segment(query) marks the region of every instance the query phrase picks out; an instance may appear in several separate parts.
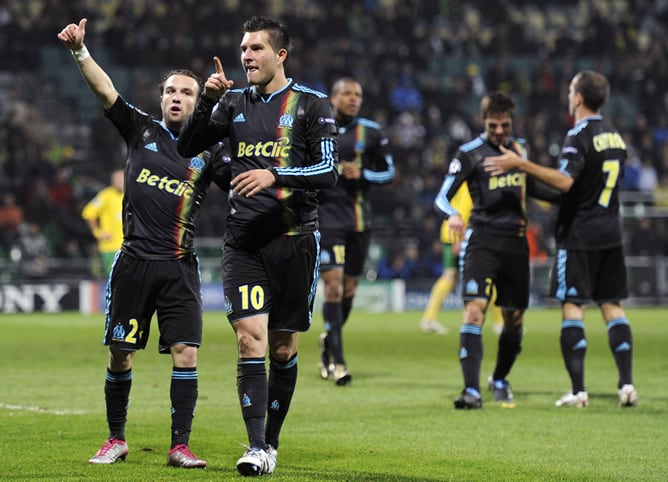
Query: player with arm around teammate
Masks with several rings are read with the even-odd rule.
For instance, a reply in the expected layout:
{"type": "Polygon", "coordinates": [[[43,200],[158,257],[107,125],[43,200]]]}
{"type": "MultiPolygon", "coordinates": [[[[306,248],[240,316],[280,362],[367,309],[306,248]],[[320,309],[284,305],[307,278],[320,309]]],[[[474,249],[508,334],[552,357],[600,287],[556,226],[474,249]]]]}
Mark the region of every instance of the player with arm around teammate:
{"type": "Polygon", "coordinates": [[[298,333],[309,330],[319,270],[318,189],[334,187],[338,177],[335,164],[338,160],[335,120],[326,95],[303,86],[286,76],[285,65],[291,46],[290,34],[282,23],[266,17],[253,17],[244,23],[239,56],[249,87],[233,90],[218,57],[213,57],[216,71],[209,77],[194,113],[182,130],[178,145],[181,154],[190,155],[224,138],[230,139],[232,177],[222,259],[224,292],[228,318],[236,335],[238,344],[237,387],[240,406],[250,445],[236,465],[241,475],[254,476],[272,473],[275,469],[280,432],[289,408],[297,381],[298,333]],[[266,367],[267,350],[269,354],[269,374],[266,367]]]}
{"type": "Polygon", "coordinates": [[[88,86],[104,106],[105,114],[121,134],[127,145],[123,206],[124,241],[115,258],[107,286],[107,301],[104,343],[109,346],[109,358],[104,389],[109,437],[89,462],[93,464],[110,464],[126,457],[128,453],[125,431],[134,359],[137,351],[145,348],[149,337],[152,314],[157,313],[160,353],[171,354],[173,364],[170,389],[171,411],[171,443],[167,458],[167,465],[189,468],[205,468],[207,463],[190,452],[189,441],[198,392],[197,353],[202,340],[202,305],[198,261],[194,249],[194,223],[209,184],[216,176],[215,165],[221,161],[220,151],[183,157],[178,154],[176,144],[181,126],[193,110],[200,91],[200,80],[189,70],[170,71],[160,84],[161,119],[155,119],[127,102],[117,92],[110,78],[89,53],[84,43],[86,18],[76,24],[68,24],[58,35],[59,40],[71,51],[88,86]]]}
{"type": "Polygon", "coordinates": [[[628,296],[625,261],[623,253],[619,195],[621,177],[627,153],[625,144],[618,131],[599,113],[608,98],[610,87],[605,76],[597,72],[585,70],[576,74],[569,83],[568,102],[569,113],[574,116],[575,124],[566,135],[560,155],[558,168],[551,168],[533,163],[520,155],[506,151],[485,161],[487,171],[497,176],[509,169],[518,169],[560,190],[563,194],[556,224],[555,236],[557,247],[551,278],[551,294],[562,303],[562,321],[560,342],[563,359],[571,381],[572,389],[555,402],[556,406],[584,408],[588,405],[589,399],[584,382],[584,363],[587,344],[584,328],[585,305],[593,301],[598,305],[607,328],[608,340],[618,371],[618,396],[620,406],[626,407],[638,405],[638,396],[632,379],[632,332],[621,301],[628,296]]]}

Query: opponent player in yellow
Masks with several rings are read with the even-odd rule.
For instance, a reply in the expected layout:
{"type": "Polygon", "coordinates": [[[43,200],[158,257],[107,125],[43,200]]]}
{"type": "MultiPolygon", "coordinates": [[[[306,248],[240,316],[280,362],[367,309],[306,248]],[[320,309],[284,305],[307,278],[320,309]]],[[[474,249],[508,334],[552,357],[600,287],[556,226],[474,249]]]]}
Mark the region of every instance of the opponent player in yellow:
{"type": "Polygon", "coordinates": [[[123,239],[122,212],[122,203],[124,188],[124,170],[120,168],[111,172],[111,184],[97,193],[84,207],[82,211],[82,217],[88,224],[96,240],[103,265],[103,273],[106,278],[110,272],[114,258],[121,246],[123,239]]]}

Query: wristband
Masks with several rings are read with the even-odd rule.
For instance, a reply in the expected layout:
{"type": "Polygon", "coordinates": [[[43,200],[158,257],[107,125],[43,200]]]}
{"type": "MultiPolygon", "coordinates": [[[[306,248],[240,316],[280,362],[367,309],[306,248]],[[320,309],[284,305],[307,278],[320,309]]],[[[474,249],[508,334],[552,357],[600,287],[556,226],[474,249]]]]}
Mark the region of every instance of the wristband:
{"type": "Polygon", "coordinates": [[[89,57],[90,57],[90,53],[85,45],[82,45],[82,47],[76,50],[71,50],[73,57],[78,61],[76,62],[80,62],[89,57]]]}

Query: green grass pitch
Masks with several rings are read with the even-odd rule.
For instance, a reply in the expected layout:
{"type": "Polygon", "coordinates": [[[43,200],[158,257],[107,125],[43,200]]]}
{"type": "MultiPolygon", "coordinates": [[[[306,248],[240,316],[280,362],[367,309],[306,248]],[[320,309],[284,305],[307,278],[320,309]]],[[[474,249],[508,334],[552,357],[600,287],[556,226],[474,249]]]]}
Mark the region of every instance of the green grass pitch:
{"type": "MultiPolygon", "coordinates": [[[[553,402],[570,387],[559,349],[560,313],[553,309],[527,311],[524,348],[509,378],[516,397],[516,409],[502,409],[485,389],[483,410],[455,411],[452,402],[463,387],[457,353],[460,312],[448,311],[443,316],[451,332],[444,336],[420,334],[417,330],[420,312],[373,314],[354,312],[345,329],[345,347],[354,382],[344,388],[319,379],[317,338],[323,323],[316,312],[313,328],[300,339],[298,387],[281,438],[277,468],[272,481],[553,481],[668,480],[668,356],[668,309],[652,308],[627,310],[634,333],[634,376],[640,399],[639,407],[622,409],[616,403],[616,371],[598,310],[589,308],[586,323],[588,346],[585,381],[591,399],[588,409],[557,409],[553,402]]],[[[208,461],[207,470],[184,470],[164,466],[169,443],[170,409],[169,401],[170,357],[158,354],[155,320],[149,348],[136,357],[127,431],[130,453],[126,461],[109,466],[91,466],[86,462],[108,435],[104,415],[103,382],[108,351],[101,345],[102,315],[84,316],[77,313],[3,315],[0,319],[0,480],[238,480],[235,463],[247,441],[235,390],[236,347],[232,331],[223,313],[205,312],[205,338],[198,365],[200,393],[191,441],[192,451],[208,461]]],[[[496,352],[496,336],[489,325],[483,329],[485,352],[481,380],[491,372],[496,352]]]]}

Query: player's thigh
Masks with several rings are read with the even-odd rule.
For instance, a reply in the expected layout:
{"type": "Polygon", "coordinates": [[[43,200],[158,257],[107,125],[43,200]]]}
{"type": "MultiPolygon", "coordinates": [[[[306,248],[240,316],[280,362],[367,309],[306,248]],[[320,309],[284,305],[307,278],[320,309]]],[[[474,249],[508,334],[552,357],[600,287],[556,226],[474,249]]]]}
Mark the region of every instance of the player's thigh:
{"type": "Polygon", "coordinates": [[[272,301],[269,276],[260,250],[245,250],[236,248],[226,244],[223,249],[222,260],[223,285],[226,313],[230,322],[260,314],[268,314],[271,309],[272,301]]]}
{"type": "Polygon", "coordinates": [[[482,243],[472,239],[463,249],[462,254],[463,265],[461,273],[462,277],[462,293],[464,301],[479,298],[484,298],[488,300],[491,296],[493,286],[498,272],[500,268],[501,260],[497,252],[490,250],[482,243]]]}
{"type": "Polygon", "coordinates": [[[363,232],[357,232],[349,233],[346,240],[345,275],[358,278],[363,274],[364,268],[370,242],[370,234],[367,230],[363,232]]]}
{"type": "Polygon", "coordinates": [[[158,279],[151,261],[133,258],[121,252],[113,266],[106,289],[106,313],[104,342],[108,345],[116,345],[123,350],[136,350],[145,348],[149,336],[151,320],[155,307],[154,287],[158,279]]]}
{"type": "Polygon", "coordinates": [[[348,253],[346,247],[346,233],[342,230],[321,230],[320,245],[320,270],[323,272],[333,269],[341,268],[345,265],[348,253]]]}
{"type": "Polygon", "coordinates": [[[269,316],[269,330],[304,331],[309,330],[318,277],[319,232],[293,236],[284,236],[276,240],[263,250],[263,258],[271,285],[271,294],[272,304],[269,316]]]}
{"type": "Polygon", "coordinates": [[[502,267],[495,281],[494,285],[496,289],[496,300],[495,304],[506,309],[516,309],[523,310],[528,307],[530,286],[530,268],[528,251],[525,253],[503,253],[499,252],[499,256],[502,261],[502,267]]]}
{"type": "Polygon", "coordinates": [[[596,281],[592,289],[592,299],[598,303],[609,302],[616,302],[626,298],[628,296],[627,283],[627,274],[624,255],[622,246],[598,251],[598,261],[596,281]]]}
{"type": "Polygon", "coordinates": [[[182,259],[158,262],[161,272],[160,284],[157,288],[156,305],[158,324],[160,332],[159,349],[161,353],[169,353],[170,347],[176,344],[184,344],[192,346],[200,346],[202,339],[202,331],[203,327],[202,314],[201,281],[199,275],[199,264],[196,256],[192,255],[182,259]]]}
{"type": "Polygon", "coordinates": [[[558,248],[555,254],[551,275],[551,283],[550,292],[553,297],[563,302],[568,302],[576,304],[586,304],[590,302],[592,298],[591,260],[588,252],[583,250],[577,250],[558,248]]]}

